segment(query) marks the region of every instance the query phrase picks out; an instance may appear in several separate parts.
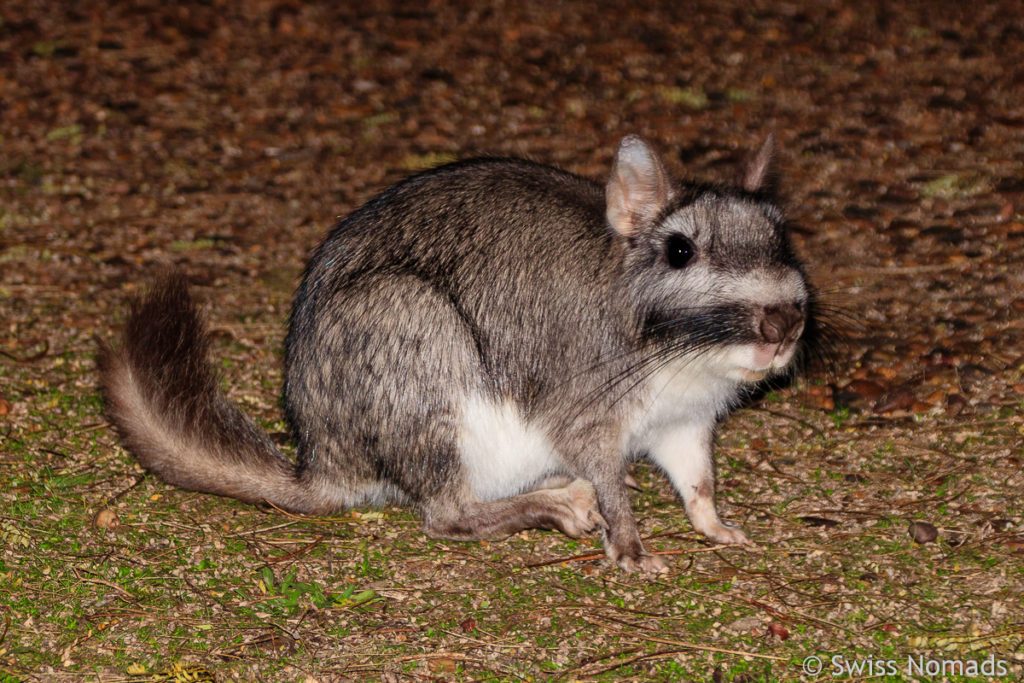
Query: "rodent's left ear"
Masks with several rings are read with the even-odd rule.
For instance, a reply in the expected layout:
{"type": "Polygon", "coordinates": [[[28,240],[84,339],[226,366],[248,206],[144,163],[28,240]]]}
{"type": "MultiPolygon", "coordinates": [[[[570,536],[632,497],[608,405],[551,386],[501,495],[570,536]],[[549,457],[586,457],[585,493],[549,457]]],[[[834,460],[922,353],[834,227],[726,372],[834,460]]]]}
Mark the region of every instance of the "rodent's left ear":
{"type": "Polygon", "coordinates": [[[627,237],[634,235],[640,227],[652,221],[671,198],[672,192],[667,174],[661,162],[648,143],[638,136],[629,134],[620,142],[609,179],[606,185],[606,214],[610,225],[618,233],[627,237]]]}
{"type": "Polygon", "coordinates": [[[777,171],[775,162],[776,146],[776,141],[774,133],[769,133],[759,149],[746,163],[739,183],[743,189],[752,192],[765,191],[773,194],[777,189],[777,171]]]}

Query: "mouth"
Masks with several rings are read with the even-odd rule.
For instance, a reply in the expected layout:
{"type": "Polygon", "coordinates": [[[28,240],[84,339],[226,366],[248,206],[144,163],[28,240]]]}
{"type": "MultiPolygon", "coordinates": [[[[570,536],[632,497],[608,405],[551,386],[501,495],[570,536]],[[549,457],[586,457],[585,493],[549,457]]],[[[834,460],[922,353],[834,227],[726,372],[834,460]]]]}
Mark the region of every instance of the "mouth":
{"type": "MultiPolygon", "coordinates": [[[[786,366],[792,358],[795,348],[795,344],[783,342],[784,343],[758,343],[753,345],[753,364],[755,368],[762,369],[766,373],[772,369],[780,369],[786,366]]],[[[756,372],[760,370],[753,370],[756,372]]]]}
{"type": "Polygon", "coordinates": [[[730,373],[734,379],[746,382],[758,382],[773,374],[781,371],[788,366],[795,353],[796,344],[783,342],[778,344],[770,344],[758,343],[747,347],[745,362],[741,361],[735,365],[730,373]]]}

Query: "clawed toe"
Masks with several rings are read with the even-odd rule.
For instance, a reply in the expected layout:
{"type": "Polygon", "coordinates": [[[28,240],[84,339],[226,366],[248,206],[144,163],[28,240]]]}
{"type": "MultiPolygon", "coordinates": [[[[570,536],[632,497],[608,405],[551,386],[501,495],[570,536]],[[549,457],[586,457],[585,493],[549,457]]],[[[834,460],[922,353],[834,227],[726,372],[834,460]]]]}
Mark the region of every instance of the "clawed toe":
{"type": "Polygon", "coordinates": [[[598,529],[608,529],[608,524],[599,511],[595,490],[590,482],[578,478],[566,487],[570,512],[570,518],[566,523],[562,531],[572,537],[580,537],[592,533],[598,529]]]}
{"type": "Polygon", "coordinates": [[[669,563],[661,557],[656,555],[645,554],[641,554],[636,556],[626,556],[620,557],[617,561],[618,566],[623,570],[629,572],[661,573],[665,573],[669,571],[669,563]]]}
{"type": "Polygon", "coordinates": [[[713,527],[703,531],[704,535],[714,542],[722,544],[752,544],[746,533],[740,527],[724,524],[718,524],[713,527]]]}
{"type": "Polygon", "coordinates": [[[670,566],[669,562],[661,556],[649,554],[638,542],[634,547],[620,548],[608,544],[608,539],[605,539],[607,556],[612,560],[623,570],[629,572],[664,573],[668,571],[670,566]]]}

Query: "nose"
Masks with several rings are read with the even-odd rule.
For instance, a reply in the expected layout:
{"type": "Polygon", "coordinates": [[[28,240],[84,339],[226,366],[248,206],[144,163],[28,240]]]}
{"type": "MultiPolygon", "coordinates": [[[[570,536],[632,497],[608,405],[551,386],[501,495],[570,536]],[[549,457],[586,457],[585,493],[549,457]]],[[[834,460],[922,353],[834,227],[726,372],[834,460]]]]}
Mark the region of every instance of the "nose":
{"type": "Polygon", "coordinates": [[[799,338],[804,326],[805,316],[801,306],[791,303],[766,305],[762,309],[761,317],[758,329],[764,343],[777,344],[784,342],[792,342],[799,338]]]}

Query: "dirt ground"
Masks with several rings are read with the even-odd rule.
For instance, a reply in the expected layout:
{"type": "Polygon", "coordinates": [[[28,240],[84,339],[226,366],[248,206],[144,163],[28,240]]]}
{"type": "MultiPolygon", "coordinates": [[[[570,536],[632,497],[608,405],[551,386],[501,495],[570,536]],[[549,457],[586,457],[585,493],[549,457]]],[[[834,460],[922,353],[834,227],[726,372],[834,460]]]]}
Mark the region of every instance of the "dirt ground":
{"type": "Polygon", "coordinates": [[[1024,668],[1024,5],[1018,2],[467,2],[300,2],[296,0],[78,2],[35,1],[0,4],[0,637],[0,681],[688,680],[701,681],[882,680],[1022,680],[1024,668]],[[622,573],[600,557],[600,542],[533,530],[496,543],[429,542],[409,512],[392,507],[309,520],[171,488],[144,473],[120,447],[103,417],[93,363],[98,340],[112,338],[128,301],[167,263],[182,269],[207,309],[228,395],[287,446],[279,404],[283,339],[291,296],[307,257],[335,220],[410,172],[481,153],[529,157],[602,181],[620,137],[637,132],[654,141],[674,174],[730,181],[741,161],[771,131],[778,138],[782,191],[796,247],[824,301],[822,320],[837,333],[824,348],[827,364],[735,413],[718,436],[719,506],[759,543],[751,548],[717,547],[693,532],[664,477],[640,463],[635,506],[648,547],[674,560],[671,573],[656,578],[622,573]]]}

